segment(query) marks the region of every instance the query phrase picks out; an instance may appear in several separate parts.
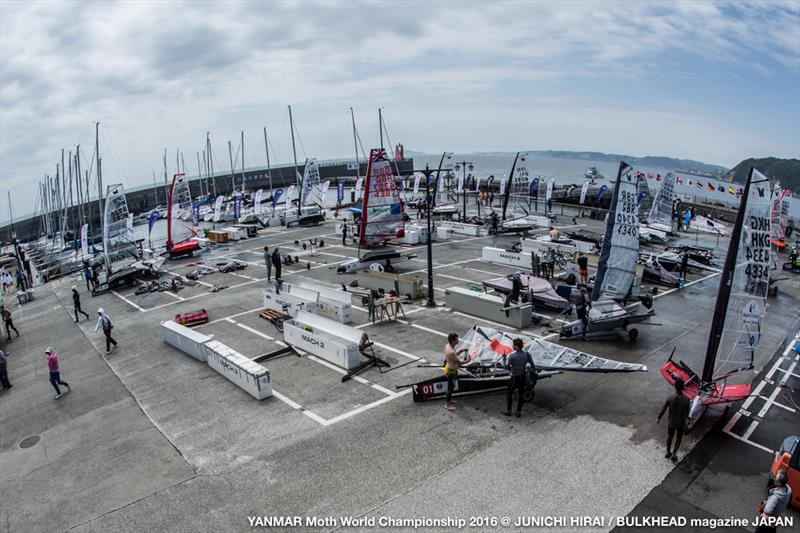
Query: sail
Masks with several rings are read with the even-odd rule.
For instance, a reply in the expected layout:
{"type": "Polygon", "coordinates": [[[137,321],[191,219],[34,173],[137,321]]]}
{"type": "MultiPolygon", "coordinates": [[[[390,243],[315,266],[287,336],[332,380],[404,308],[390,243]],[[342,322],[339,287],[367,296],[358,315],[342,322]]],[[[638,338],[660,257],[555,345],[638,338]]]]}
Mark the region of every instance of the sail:
{"type": "Polygon", "coordinates": [[[702,380],[708,382],[741,370],[752,368],[754,354],[760,339],[768,289],[771,236],[771,191],[768,179],[758,171],[751,168],[731,238],[722,275],[710,334],[702,380]]]}
{"type": "Polygon", "coordinates": [[[517,153],[513,164],[508,182],[503,181],[501,186],[503,197],[503,202],[502,219],[506,220],[508,207],[511,203],[512,214],[516,203],[517,205],[521,198],[527,198],[529,190],[529,176],[527,166],[527,154],[523,154],[517,153]]]}
{"type": "Polygon", "coordinates": [[[391,164],[384,149],[371,150],[364,186],[364,196],[362,204],[362,213],[360,235],[360,244],[369,246],[396,237],[403,232],[403,206],[401,202],[391,164]]]}
{"type": "Polygon", "coordinates": [[[592,294],[592,301],[607,300],[615,300],[620,301],[626,298],[634,282],[636,266],[639,254],[639,222],[637,201],[636,178],[632,172],[632,167],[623,161],[621,161],[609,212],[599,262],[599,266],[592,294]]]}
{"type": "Polygon", "coordinates": [[[668,173],[663,180],[662,185],[653,202],[648,218],[648,223],[657,223],[671,226],[672,222],[673,206],[675,198],[675,194],[674,190],[675,184],[675,177],[672,173],[668,173]]]}
{"type": "Polygon", "coordinates": [[[320,176],[318,164],[315,158],[307,159],[304,170],[303,183],[303,196],[302,205],[315,205],[322,206],[324,202],[324,196],[322,192],[322,185],[320,182],[320,176]]]}
{"type": "Polygon", "coordinates": [[[184,221],[191,220],[192,208],[192,199],[188,184],[188,179],[185,174],[174,174],[170,191],[168,209],[168,245],[171,246],[187,241],[195,234],[192,228],[184,221]]]}
{"type": "Polygon", "coordinates": [[[523,342],[523,350],[530,352],[537,370],[554,370],[584,372],[622,372],[647,371],[647,366],[639,364],[622,362],[599,357],[549,342],[538,337],[514,333],[507,333],[487,327],[475,325],[460,340],[456,349],[468,348],[469,362],[477,362],[487,366],[502,364],[502,357],[513,352],[513,339],[520,338],[523,342]]]}
{"type": "Polygon", "coordinates": [[[137,259],[136,246],[128,227],[128,208],[124,190],[122,184],[108,185],[106,195],[103,222],[103,246],[106,264],[110,266],[116,261],[126,259],[137,259]]]}
{"type": "Polygon", "coordinates": [[[646,174],[643,172],[636,172],[636,181],[637,203],[639,210],[638,212],[647,216],[652,205],[652,197],[646,174]]]}

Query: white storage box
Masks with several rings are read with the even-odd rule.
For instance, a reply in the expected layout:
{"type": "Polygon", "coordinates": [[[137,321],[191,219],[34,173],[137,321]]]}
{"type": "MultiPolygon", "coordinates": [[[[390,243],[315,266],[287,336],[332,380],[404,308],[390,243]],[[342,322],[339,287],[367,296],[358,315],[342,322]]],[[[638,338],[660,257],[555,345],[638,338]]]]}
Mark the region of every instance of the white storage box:
{"type": "Polygon", "coordinates": [[[364,333],[360,330],[320,316],[300,311],[294,319],[284,322],[284,341],[294,347],[310,353],[344,369],[350,370],[358,366],[361,362],[359,346],[364,333]]]}
{"type": "Polygon", "coordinates": [[[269,287],[263,291],[263,306],[267,308],[278,312],[287,314],[294,317],[298,311],[304,310],[313,313],[317,313],[317,303],[318,293],[297,287],[292,291],[290,285],[283,283],[280,292],[276,292],[274,286],[269,287]]]}
{"type": "Polygon", "coordinates": [[[205,335],[197,331],[179,324],[171,320],[161,322],[161,333],[164,341],[200,361],[206,362],[206,356],[204,348],[205,344],[213,339],[213,336],[205,335]]]}
{"type": "Polygon", "coordinates": [[[272,396],[272,389],[271,376],[268,369],[244,356],[218,341],[211,340],[204,345],[208,366],[259,400],[272,396]]]}
{"type": "Polygon", "coordinates": [[[317,305],[317,314],[324,317],[346,324],[352,323],[352,298],[351,294],[311,282],[301,280],[296,284],[300,288],[312,291],[317,292],[318,296],[317,305]]]}

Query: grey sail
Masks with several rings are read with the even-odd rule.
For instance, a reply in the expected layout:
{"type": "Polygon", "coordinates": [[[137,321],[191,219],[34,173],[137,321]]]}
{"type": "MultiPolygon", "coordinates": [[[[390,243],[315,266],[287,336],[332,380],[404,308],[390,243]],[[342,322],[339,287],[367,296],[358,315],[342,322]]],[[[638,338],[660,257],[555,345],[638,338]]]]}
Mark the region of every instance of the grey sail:
{"type": "Polygon", "coordinates": [[[110,267],[116,260],[136,258],[135,245],[132,233],[127,223],[128,219],[128,208],[124,189],[121,184],[107,186],[103,225],[103,245],[106,265],[110,267]]]}
{"type": "Polygon", "coordinates": [[[674,188],[675,186],[675,177],[672,173],[668,173],[665,177],[662,185],[653,202],[648,218],[648,223],[657,223],[671,226],[672,222],[672,213],[675,196],[674,188]]]}
{"type": "Polygon", "coordinates": [[[632,172],[632,167],[621,160],[606,226],[599,262],[598,270],[592,294],[592,301],[604,301],[609,300],[622,301],[626,298],[634,282],[639,251],[639,224],[636,177],[632,172]]]}

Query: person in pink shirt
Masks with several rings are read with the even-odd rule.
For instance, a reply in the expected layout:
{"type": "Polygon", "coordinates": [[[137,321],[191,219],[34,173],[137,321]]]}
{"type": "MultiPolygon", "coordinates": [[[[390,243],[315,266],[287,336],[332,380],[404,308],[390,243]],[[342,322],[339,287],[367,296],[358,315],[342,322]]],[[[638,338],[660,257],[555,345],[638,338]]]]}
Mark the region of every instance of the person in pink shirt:
{"type": "Polygon", "coordinates": [[[61,391],[58,385],[62,385],[67,387],[68,391],[71,390],[69,384],[61,380],[60,373],[60,367],[57,355],[49,346],[45,352],[47,360],[50,376],[50,381],[56,392],[55,399],[61,398],[61,391]]]}

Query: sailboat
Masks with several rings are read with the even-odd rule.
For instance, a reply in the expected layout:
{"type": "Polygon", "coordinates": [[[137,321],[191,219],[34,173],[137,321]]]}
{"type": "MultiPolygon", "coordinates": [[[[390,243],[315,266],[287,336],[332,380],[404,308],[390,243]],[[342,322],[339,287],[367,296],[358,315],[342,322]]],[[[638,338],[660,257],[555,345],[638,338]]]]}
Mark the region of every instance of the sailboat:
{"type": "Polygon", "coordinates": [[[411,259],[417,255],[405,253],[384,246],[388,240],[404,237],[404,204],[400,199],[396,181],[392,168],[391,162],[388,158],[385,149],[372,149],[370,155],[364,185],[364,194],[360,213],[352,208],[351,209],[360,221],[358,234],[359,238],[359,258],[342,264],[336,269],[341,274],[365,269],[376,263],[384,265],[411,259]]]}
{"type": "Polygon", "coordinates": [[[102,233],[103,239],[103,252],[105,263],[105,279],[98,285],[93,294],[97,294],[132,284],[140,277],[151,275],[157,276],[164,259],[139,259],[138,248],[134,239],[133,232],[132,218],[129,214],[124,188],[121,184],[107,186],[103,219],[102,233]]]}
{"type": "Polygon", "coordinates": [[[638,330],[634,328],[628,329],[631,324],[640,323],[654,315],[651,296],[642,297],[641,302],[647,311],[641,312],[638,307],[627,308],[622,304],[638,290],[639,279],[636,275],[636,266],[639,255],[639,223],[635,175],[633,175],[631,166],[621,160],[605,229],[597,273],[592,291],[591,304],[585,331],[583,321],[578,320],[565,324],[560,331],[560,338],[599,336],[622,329],[633,342],[638,336],[638,330]]]}
{"type": "Polygon", "coordinates": [[[199,242],[191,239],[198,233],[193,228],[188,226],[184,221],[187,217],[190,221],[192,217],[192,200],[186,175],[181,173],[174,175],[169,193],[169,197],[167,209],[167,238],[166,247],[171,259],[188,255],[192,256],[194,252],[200,250],[199,242]]]}
{"type": "MultiPolygon", "coordinates": [[[[472,395],[502,390],[506,390],[511,379],[508,370],[504,368],[503,357],[513,353],[513,340],[519,337],[523,342],[523,349],[531,354],[536,368],[536,375],[529,380],[529,386],[526,392],[526,400],[532,399],[533,387],[536,380],[560,374],[566,371],[596,373],[647,371],[647,366],[640,364],[622,362],[598,357],[550,342],[534,336],[515,333],[508,333],[488,327],[475,325],[463,336],[455,347],[456,351],[467,348],[467,364],[461,367],[455,383],[454,396],[472,395]]],[[[417,402],[445,397],[447,387],[447,376],[442,375],[398,388],[411,387],[413,400],[417,402]]]]}
{"type": "Polygon", "coordinates": [[[688,428],[692,427],[702,416],[708,406],[739,401],[750,395],[751,383],[727,385],[727,380],[733,375],[753,369],[755,352],[759,344],[769,283],[770,237],[770,188],[768,178],[751,167],[735,222],[721,278],[702,371],[700,376],[682,361],[673,362],[674,350],[660,372],[671,385],[679,378],[685,383],[683,393],[690,401],[688,428]]]}
{"type": "Polygon", "coordinates": [[[673,233],[673,220],[675,207],[675,194],[674,190],[676,181],[674,174],[668,173],[664,178],[661,188],[658,191],[649,211],[647,219],[647,224],[642,226],[647,228],[664,232],[668,234],[673,233]]]}
{"type": "Polygon", "coordinates": [[[518,152],[515,157],[511,170],[508,181],[505,185],[502,203],[502,221],[498,229],[498,233],[516,233],[521,232],[526,233],[534,228],[534,224],[527,220],[528,213],[521,205],[513,206],[509,217],[508,209],[509,205],[512,201],[518,204],[520,196],[528,194],[530,183],[526,164],[527,154],[522,154],[518,152]]]}

